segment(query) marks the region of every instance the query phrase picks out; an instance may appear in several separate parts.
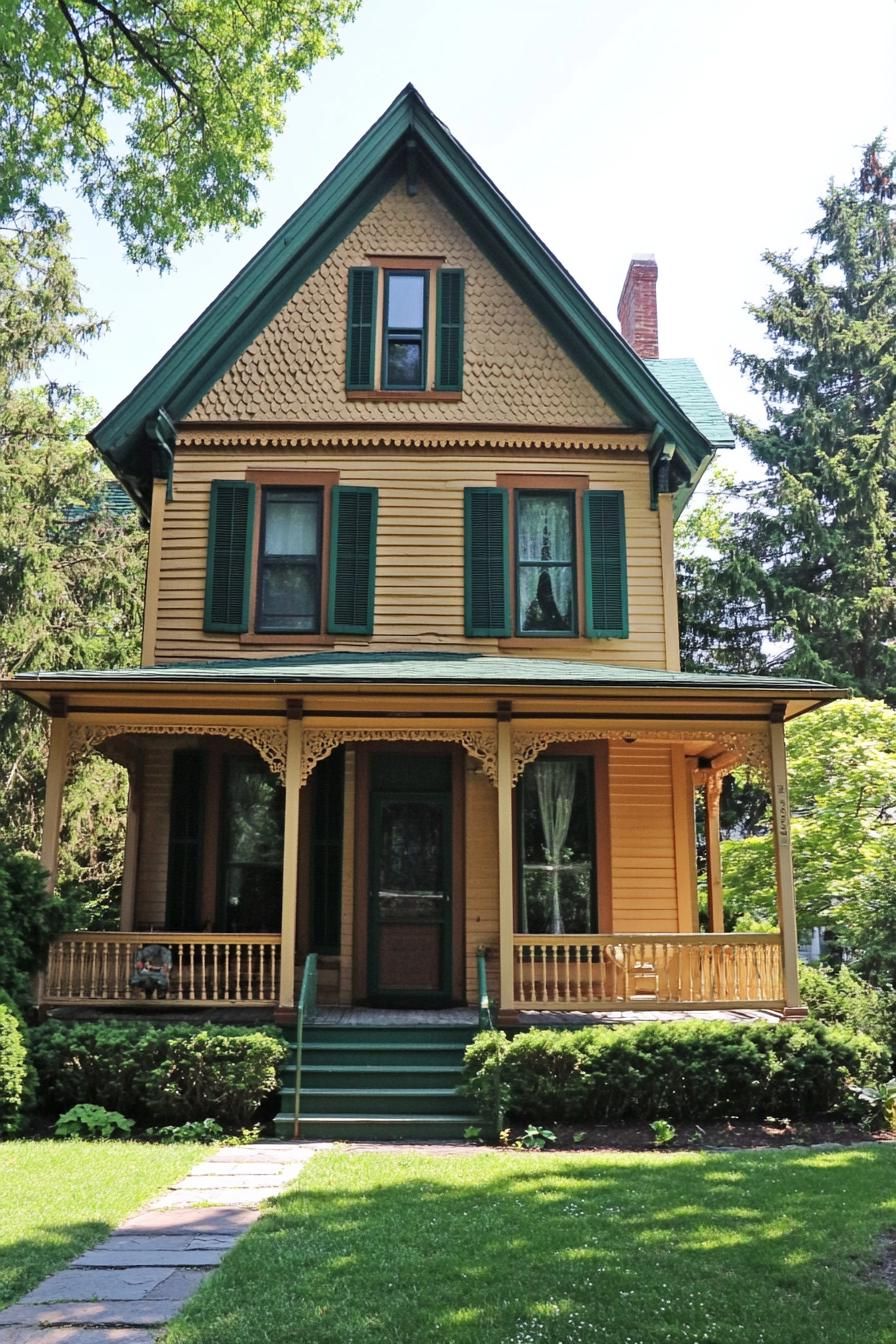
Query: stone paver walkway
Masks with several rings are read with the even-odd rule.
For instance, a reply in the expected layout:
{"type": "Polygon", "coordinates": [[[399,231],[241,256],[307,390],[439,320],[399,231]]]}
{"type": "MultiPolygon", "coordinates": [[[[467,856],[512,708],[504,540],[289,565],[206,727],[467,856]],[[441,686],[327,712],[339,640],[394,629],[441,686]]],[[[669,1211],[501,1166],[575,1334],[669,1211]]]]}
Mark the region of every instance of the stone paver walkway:
{"type": "Polygon", "coordinates": [[[152,1344],[160,1330],[178,1311],[239,1238],[260,1217],[259,1203],[281,1192],[323,1143],[262,1143],[214,1151],[179,1182],[126,1220],[103,1242],[45,1280],[14,1305],[0,1312],[0,1344],[152,1344]]]}

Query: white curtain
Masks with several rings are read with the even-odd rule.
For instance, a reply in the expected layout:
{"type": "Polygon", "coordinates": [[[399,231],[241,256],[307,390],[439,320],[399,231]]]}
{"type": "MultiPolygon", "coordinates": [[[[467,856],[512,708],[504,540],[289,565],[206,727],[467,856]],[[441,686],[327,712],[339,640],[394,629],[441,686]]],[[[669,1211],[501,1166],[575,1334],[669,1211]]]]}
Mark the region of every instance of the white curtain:
{"type": "Polygon", "coordinates": [[[308,500],[293,500],[272,498],[267,501],[265,520],[265,551],[266,555],[313,556],[317,553],[318,541],[317,532],[318,510],[315,502],[308,500]]]}
{"type": "Polygon", "coordinates": [[[570,824],[575,793],[576,765],[574,761],[558,761],[542,758],[533,764],[538,801],[547,861],[552,868],[550,934],[561,934],[565,932],[560,906],[559,867],[570,824]]]}
{"type": "Polygon", "coordinates": [[[519,556],[522,561],[570,562],[572,558],[570,504],[566,497],[523,496],[520,500],[519,519],[519,556]]]}

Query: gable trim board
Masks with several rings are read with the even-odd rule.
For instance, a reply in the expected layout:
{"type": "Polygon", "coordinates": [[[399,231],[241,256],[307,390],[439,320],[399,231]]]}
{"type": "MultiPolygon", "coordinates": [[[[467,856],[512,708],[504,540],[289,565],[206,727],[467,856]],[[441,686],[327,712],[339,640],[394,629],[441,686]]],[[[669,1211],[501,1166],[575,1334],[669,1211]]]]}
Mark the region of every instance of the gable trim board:
{"type": "Polygon", "coordinates": [[[409,84],[320,186],[242,270],[124,400],[88,436],[147,516],[150,508],[151,480],[170,467],[158,450],[160,412],[169,422],[182,420],[238,358],[306,280],[404,172],[408,138],[416,141],[418,169],[485,254],[585,375],[627,422],[676,447],[671,469],[672,489],[691,487],[721,441],[711,442],[612,326],[446,127],[436,118],[413,87],[409,84]]]}

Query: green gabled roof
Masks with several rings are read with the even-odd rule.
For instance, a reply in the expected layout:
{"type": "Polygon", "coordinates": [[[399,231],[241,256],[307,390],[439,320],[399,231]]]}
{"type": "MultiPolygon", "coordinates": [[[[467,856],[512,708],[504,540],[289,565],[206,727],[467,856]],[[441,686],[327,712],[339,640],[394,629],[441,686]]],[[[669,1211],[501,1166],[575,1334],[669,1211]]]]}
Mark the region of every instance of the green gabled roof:
{"type": "Polygon", "coordinates": [[[823,698],[843,693],[824,682],[804,679],[717,673],[693,673],[603,664],[589,661],[439,652],[319,652],[264,659],[249,658],[168,664],[145,668],[24,673],[7,683],[13,690],[17,681],[47,684],[76,681],[80,686],[108,682],[135,682],[146,686],[198,682],[228,682],[250,684],[290,683],[440,684],[449,683],[489,685],[578,685],[588,687],[642,688],[771,692],[783,698],[818,694],[823,698]]]}
{"type": "Polygon", "coordinates": [[[716,445],[640,359],[447,128],[435,117],[413,86],[409,84],[334,170],[117,407],[88,436],[144,511],[148,511],[152,476],[166,475],[175,423],[186,416],[342,240],[408,168],[426,179],[484,252],[569,355],[627,423],[653,433],[655,446],[673,442],[672,487],[687,489],[701,472],[716,445]]]}
{"type": "Polygon", "coordinates": [[[734,446],[734,436],[727,418],[719,406],[695,361],[689,358],[660,358],[644,360],[648,368],[705,437],[717,448],[734,446]]]}

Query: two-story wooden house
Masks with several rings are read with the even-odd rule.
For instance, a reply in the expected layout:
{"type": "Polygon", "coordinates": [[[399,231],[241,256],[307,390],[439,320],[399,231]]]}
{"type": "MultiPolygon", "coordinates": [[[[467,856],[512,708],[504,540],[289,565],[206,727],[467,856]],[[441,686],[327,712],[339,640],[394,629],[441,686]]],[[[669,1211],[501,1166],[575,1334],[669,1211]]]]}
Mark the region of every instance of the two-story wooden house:
{"type": "Polygon", "coordinates": [[[143,999],[129,984],[134,947],[157,941],[173,953],[169,1006],[240,1005],[292,1012],[304,960],[317,952],[321,1002],[406,1007],[477,1004],[477,950],[486,948],[489,992],[505,1019],[527,1009],[750,1007],[798,1010],[797,955],[789,845],[784,723],[838,693],[809,681],[680,672],[672,524],[729,429],[693,361],[658,359],[653,260],[631,263],[616,331],[410,86],[304,204],[91,436],[147,520],[149,545],[142,666],[105,671],[22,674],[8,683],[53,716],[43,860],[54,873],[64,779],[73,762],[98,749],[127,765],[132,785],[119,933],[68,934],[53,947],[42,1002],[120,1006],[143,999]],[[718,785],[723,774],[743,762],[768,780],[774,799],[780,932],[766,935],[725,934],[718,860],[718,785]],[[695,795],[707,799],[709,930],[698,923],[695,795]]]}

